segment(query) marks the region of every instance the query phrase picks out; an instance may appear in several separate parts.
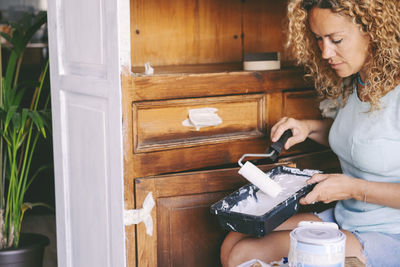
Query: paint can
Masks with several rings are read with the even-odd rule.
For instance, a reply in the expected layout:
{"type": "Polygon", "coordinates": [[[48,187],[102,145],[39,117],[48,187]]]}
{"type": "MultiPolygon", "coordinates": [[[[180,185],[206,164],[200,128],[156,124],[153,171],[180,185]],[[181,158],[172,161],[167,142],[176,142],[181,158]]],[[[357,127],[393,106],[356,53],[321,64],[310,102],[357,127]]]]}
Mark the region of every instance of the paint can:
{"type": "Polygon", "coordinates": [[[290,233],[289,267],[345,267],[345,245],[346,237],[344,233],[339,230],[337,225],[333,223],[304,221],[299,223],[298,227],[290,233]]]}

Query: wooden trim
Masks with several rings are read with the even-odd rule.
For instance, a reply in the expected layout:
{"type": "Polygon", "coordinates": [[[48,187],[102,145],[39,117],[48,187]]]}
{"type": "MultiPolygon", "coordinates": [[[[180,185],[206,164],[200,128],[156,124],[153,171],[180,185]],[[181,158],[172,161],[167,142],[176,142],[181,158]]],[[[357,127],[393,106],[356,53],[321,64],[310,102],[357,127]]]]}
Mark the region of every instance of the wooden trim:
{"type": "Polygon", "coordinates": [[[294,89],[309,88],[311,85],[306,83],[303,77],[303,72],[297,68],[287,68],[279,70],[252,72],[241,71],[231,72],[192,74],[178,74],[158,75],[138,76],[132,75],[123,77],[127,96],[133,101],[145,101],[154,100],[173,99],[197,97],[225,95],[245,94],[269,92],[277,92],[286,89],[294,89]]]}
{"type": "MultiPolygon", "coordinates": [[[[152,210],[151,215],[153,222],[153,231],[151,236],[146,233],[146,228],[143,222],[136,225],[137,237],[137,244],[141,244],[137,246],[137,266],[157,266],[157,206],[157,202],[152,210]]],[[[137,206],[143,204],[145,199],[149,192],[152,192],[155,202],[158,197],[158,191],[156,188],[155,179],[147,179],[145,183],[137,182],[135,185],[136,200],[137,206]]],[[[139,209],[143,207],[140,206],[135,208],[139,209]]]]}
{"type": "MultiPolygon", "coordinates": [[[[127,153],[132,151],[133,148],[131,134],[132,125],[131,106],[131,102],[127,101],[122,101],[122,114],[123,140],[123,145],[124,153],[123,157],[124,167],[124,209],[128,210],[135,208],[134,196],[133,173],[132,175],[133,163],[133,153],[127,153]]],[[[127,267],[136,267],[136,227],[133,225],[125,227],[125,238],[126,254],[126,263],[127,267]]],[[[127,76],[121,75],[122,90],[122,98],[124,99],[127,97],[125,88],[127,80],[123,77],[127,76]]]]}

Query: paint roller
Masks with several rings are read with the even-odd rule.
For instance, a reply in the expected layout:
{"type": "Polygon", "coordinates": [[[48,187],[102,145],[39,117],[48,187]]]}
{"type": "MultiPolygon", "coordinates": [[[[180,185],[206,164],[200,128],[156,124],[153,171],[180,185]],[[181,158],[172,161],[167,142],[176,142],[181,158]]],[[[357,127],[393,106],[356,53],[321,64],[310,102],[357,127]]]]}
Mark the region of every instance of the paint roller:
{"type": "Polygon", "coordinates": [[[273,161],[275,161],[281,152],[286,142],[292,135],[292,131],[288,128],[282,135],[278,141],[271,144],[271,145],[265,154],[244,154],[238,161],[239,166],[241,166],[238,173],[260,189],[260,190],[274,198],[279,194],[282,190],[281,186],[270,178],[267,174],[262,171],[252,163],[248,160],[244,165],[242,162],[243,159],[247,157],[269,157],[273,161]]]}

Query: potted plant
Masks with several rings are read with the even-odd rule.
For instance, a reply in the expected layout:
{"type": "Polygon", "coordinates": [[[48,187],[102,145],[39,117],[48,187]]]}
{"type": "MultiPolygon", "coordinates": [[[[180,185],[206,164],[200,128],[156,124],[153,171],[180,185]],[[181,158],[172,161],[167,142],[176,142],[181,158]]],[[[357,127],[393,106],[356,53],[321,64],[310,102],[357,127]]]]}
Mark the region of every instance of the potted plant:
{"type": "MultiPolygon", "coordinates": [[[[11,34],[0,33],[2,37],[6,39],[10,55],[3,73],[2,64],[0,66],[0,172],[0,266],[42,266],[43,248],[50,242],[46,237],[34,234],[26,235],[21,234],[21,226],[25,211],[35,206],[42,205],[47,206],[43,203],[24,203],[24,197],[31,184],[38,175],[46,166],[37,167],[32,165],[32,160],[35,154],[39,138],[45,137],[50,127],[49,93],[44,93],[44,83],[47,76],[48,62],[44,68],[38,82],[25,81],[20,78],[21,65],[25,49],[33,36],[47,21],[46,12],[41,12],[33,17],[27,15],[17,23],[11,24],[11,34]],[[19,258],[25,251],[29,258],[24,261],[19,258]],[[34,255],[36,251],[42,255],[34,255]],[[35,238],[39,240],[30,240],[35,238]]],[[[0,46],[0,63],[4,61],[1,57],[1,43],[0,46]]]]}

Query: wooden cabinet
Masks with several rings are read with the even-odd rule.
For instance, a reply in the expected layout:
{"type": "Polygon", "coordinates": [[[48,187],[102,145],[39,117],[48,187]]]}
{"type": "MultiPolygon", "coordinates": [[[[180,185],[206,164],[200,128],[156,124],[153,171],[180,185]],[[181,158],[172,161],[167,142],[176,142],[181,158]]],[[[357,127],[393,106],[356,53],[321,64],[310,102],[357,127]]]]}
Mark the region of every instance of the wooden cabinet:
{"type": "MultiPolygon", "coordinates": [[[[285,12],[286,1],[262,0],[231,0],[182,0],[170,1],[148,0],[131,0],[131,41],[132,71],[122,76],[123,104],[125,209],[141,208],[146,196],[151,192],[156,204],[151,213],[153,224],[153,235],[147,235],[144,223],[126,227],[127,266],[219,266],[219,248],[226,233],[220,229],[216,218],[210,214],[210,205],[248,182],[237,174],[237,161],[243,153],[263,153],[270,143],[269,138],[269,128],[283,116],[302,118],[316,118],[320,116],[316,95],[311,85],[304,82],[302,70],[290,65],[290,59],[285,55],[282,44],[283,37],[281,27],[285,12]],[[279,51],[282,55],[282,70],[252,72],[243,71],[241,61],[245,52],[279,51]],[[184,123],[192,110],[212,108],[221,122],[212,126],[198,128],[184,123]],[[154,75],[143,75],[145,62],[150,62],[154,70],[154,75]]],[[[337,163],[331,152],[324,147],[309,141],[284,152],[278,164],[298,163],[302,168],[316,168],[331,170],[337,168],[337,163]],[[326,158],[323,164],[318,160],[326,158]]],[[[267,162],[261,168],[270,169],[276,166],[267,162]]]]}
{"type": "Polygon", "coordinates": [[[209,209],[212,204],[225,196],[226,194],[244,184],[244,180],[239,177],[236,169],[222,169],[216,170],[183,173],[136,179],[135,188],[137,200],[143,200],[148,192],[152,192],[156,202],[157,209],[153,210],[153,214],[155,230],[152,238],[146,234],[143,225],[138,225],[137,240],[147,245],[138,247],[138,266],[218,266],[218,259],[219,247],[223,239],[224,235],[220,229],[216,218],[212,216],[209,209]],[[156,259],[150,255],[157,255],[156,259]]]}
{"type": "MultiPolygon", "coordinates": [[[[241,186],[248,182],[238,174],[238,167],[230,168],[188,172],[183,172],[175,174],[161,175],[135,179],[135,185],[136,201],[142,204],[148,192],[152,192],[156,203],[156,208],[152,210],[153,225],[154,229],[152,237],[148,235],[143,224],[137,225],[137,266],[219,266],[219,250],[226,233],[220,229],[217,217],[210,213],[210,206],[241,186]]],[[[262,165],[258,166],[263,170],[268,170],[282,164],[297,164],[304,169],[315,163],[319,169],[328,171],[337,169],[335,158],[330,151],[326,150],[282,159],[281,163],[262,165]]]]}

